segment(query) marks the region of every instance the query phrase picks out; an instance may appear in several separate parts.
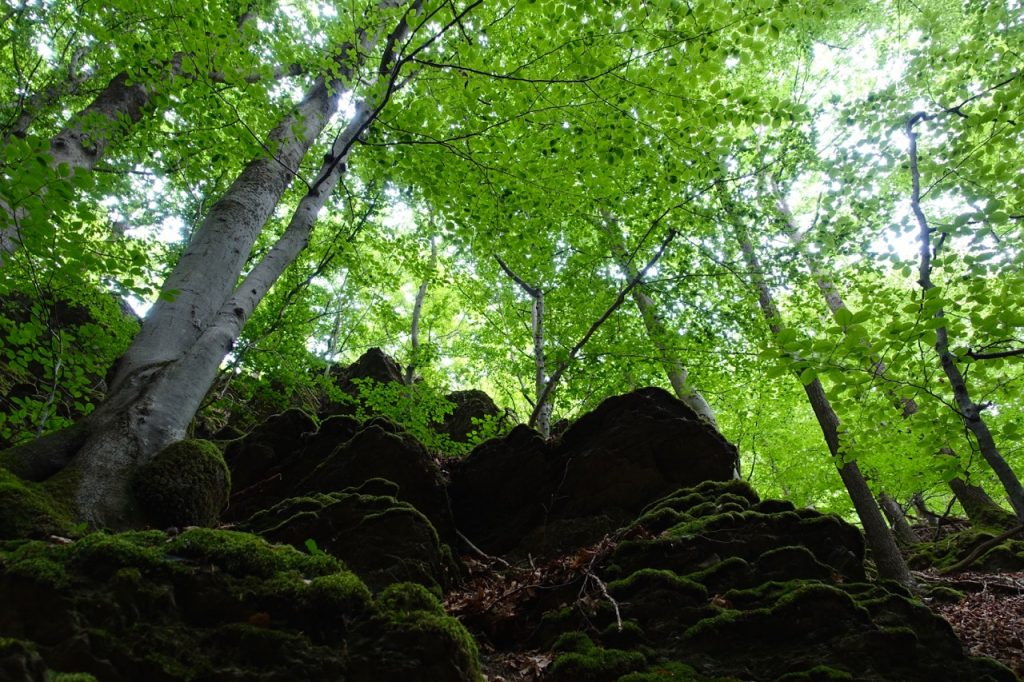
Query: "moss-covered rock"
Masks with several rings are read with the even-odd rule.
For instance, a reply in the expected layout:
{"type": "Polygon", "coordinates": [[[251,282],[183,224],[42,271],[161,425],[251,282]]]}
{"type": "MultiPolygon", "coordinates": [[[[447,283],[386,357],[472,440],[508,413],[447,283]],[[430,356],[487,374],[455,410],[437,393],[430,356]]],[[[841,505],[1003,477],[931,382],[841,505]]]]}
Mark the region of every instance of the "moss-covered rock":
{"type": "MultiPolygon", "coordinates": [[[[174,536],[157,531],[116,534],[95,533],[68,545],[28,541],[0,549],[0,603],[0,657],[0,670],[44,670],[90,674],[103,681],[160,680],[313,680],[344,679],[359,682],[467,682],[480,679],[475,646],[459,622],[444,615],[435,597],[418,584],[393,586],[374,599],[366,585],[336,559],[324,553],[307,554],[287,546],[274,546],[251,534],[195,528],[174,536]]],[[[2,679],[35,679],[10,674],[2,679]]]]}
{"type": "Polygon", "coordinates": [[[228,501],[231,483],[229,471],[219,448],[210,441],[193,439],[175,442],[158,453],[136,471],[133,481],[133,491],[140,507],[152,525],[160,527],[210,526],[215,524],[228,501]]]}
{"type": "Polygon", "coordinates": [[[863,542],[857,529],[837,518],[760,500],[744,482],[724,480],[679,490],[647,506],[636,523],[647,532],[636,532],[593,570],[608,580],[608,595],[594,594],[591,613],[571,608],[551,613],[540,628],[549,643],[558,630],[571,633],[558,641],[552,677],[559,680],[839,680],[1015,680],[1013,674],[992,661],[968,657],[949,625],[896,583],[864,583],[863,542]],[[623,636],[616,624],[619,618],[631,625],[623,636]]]}
{"type": "Polygon", "coordinates": [[[457,569],[429,520],[411,505],[394,498],[396,484],[380,479],[371,479],[358,488],[327,494],[318,494],[286,500],[263,512],[258,513],[238,527],[258,533],[267,539],[303,548],[311,539],[317,548],[341,559],[376,591],[396,582],[411,581],[423,585],[438,595],[455,577],[457,569]]]}
{"type": "MultiPolygon", "coordinates": [[[[979,547],[1004,533],[1004,529],[996,527],[973,527],[949,534],[937,540],[920,542],[909,549],[908,564],[913,568],[919,569],[934,568],[941,570],[949,568],[965,559],[979,547]]],[[[991,547],[978,556],[969,566],[969,570],[990,571],[1005,571],[1010,572],[1024,570],[1024,530],[991,547]]]]}
{"type": "Polygon", "coordinates": [[[43,485],[25,481],[0,467],[0,540],[45,537],[49,535],[66,533],[71,524],[66,511],[49,493],[43,485]]]}

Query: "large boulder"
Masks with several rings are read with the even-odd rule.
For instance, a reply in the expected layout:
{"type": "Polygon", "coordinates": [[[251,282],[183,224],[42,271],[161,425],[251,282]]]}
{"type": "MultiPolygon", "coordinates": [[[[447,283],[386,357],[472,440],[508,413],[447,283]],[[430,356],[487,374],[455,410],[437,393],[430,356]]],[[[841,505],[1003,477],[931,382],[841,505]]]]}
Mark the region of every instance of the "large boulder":
{"type": "Polygon", "coordinates": [[[351,438],[360,429],[360,424],[352,417],[336,416],[323,421],[318,428],[315,420],[303,411],[293,409],[272,417],[244,436],[228,443],[225,448],[225,459],[231,472],[233,489],[229,507],[224,516],[226,520],[240,521],[283,500],[297,495],[297,486],[338,446],[351,438]]]}
{"type": "Polygon", "coordinates": [[[518,548],[522,553],[549,554],[590,542],[631,520],[646,504],[682,486],[692,486],[707,480],[727,480],[732,478],[737,462],[737,451],[718,432],[665,390],[647,388],[605,400],[594,410],[569,427],[561,438],[548,442],[524,427],[518,427],[504,438],[484,442],[452,470],[451,498],[458,527],[473,541],[486,551],[503,552],[518,548]]]}
{"type": "Polygon", "coordinates": [[[375,595],[337,560],[323,553],[304,554],[288,546],[272,546],[250,534],[197,528],[171,537],[158,530],[111,535],[94,533],[72,544],[25,542],[0,548],[0,673],[10,680],[54,679],[52,672],[89,674],[104,682],[151,680],[158,682],[240,682],[302,680],[347,680],[353,682],[476,682],[480,677],[475,644],[456,619],[447,617],[435,597],[421,585],[397,582],[375,595]]]}
{"type": "Polygon", "coordinates": [[[404,383],[401,368],[395,360],[378,348],[374,347],[369,349],[352,364],[334,371],[332,375],[338,387],[347,392],[355,389],[357,380],[365,380],[369,379],[381,383],[404,383]]]}

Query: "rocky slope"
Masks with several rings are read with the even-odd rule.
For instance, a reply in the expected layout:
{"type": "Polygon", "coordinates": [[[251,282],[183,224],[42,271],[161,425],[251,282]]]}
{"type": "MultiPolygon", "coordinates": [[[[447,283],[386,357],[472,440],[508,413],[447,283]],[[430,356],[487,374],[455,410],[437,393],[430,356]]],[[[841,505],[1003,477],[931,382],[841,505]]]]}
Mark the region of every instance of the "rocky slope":
{"type": "MultiPolygon", "coordinates": [[[[0,478],[3,540],[0,553],[0,674],[2,680],[393,680],[543,679],[563,682],[667,680],[1015,680],[1013,673],[989,659],[969,657],[948,624],[900,586],[868,580],[860,532],[840,519],[758,496],[747,484],[732,479],[736,449],[663,390],[647,389],[609,399],[549,442],[523,427],[479,446],[464,460],[441,462],[383,418],[361,424],[344,415],[317,420],[296,410],[277,415],[241,438],[221,444],[233,487],[220,526],[75,536],[57,510],[48,513],[46,487],[0,478]]],[[[193,514],[178,523],[210,523],[208,509],[225,495],[223,470],[206,459],[199,472],[182,465],[160,468],[162,495],[152,514],[163,522],[174,508],[175,470],[188,485],[179,488],[193,514]]]]}

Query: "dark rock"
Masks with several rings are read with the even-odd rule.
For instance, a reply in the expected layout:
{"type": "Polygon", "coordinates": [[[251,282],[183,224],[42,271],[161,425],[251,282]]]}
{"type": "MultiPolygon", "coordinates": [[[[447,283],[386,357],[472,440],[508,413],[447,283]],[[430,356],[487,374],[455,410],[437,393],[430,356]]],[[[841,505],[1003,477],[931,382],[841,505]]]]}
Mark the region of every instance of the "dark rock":
{"type": "Polygon", "coordinates": [[[474,420],[478,421],[499,416],[501,412],[487,393],[479,390],[466,390],[449,393],[445,398],[454,405],[453,411],[446,416],[444,422],[438,427],[438,431],[449,436],[453,441],[462,442],[468,442],[470,434],[479,428],[474,420]]]}
{"type": "Polygon", "coordinates": [[[389,481],[373,478],[358,489],[287,500],[255,516],[238,528],[258,533],[273,542],[290,544],[302,550],[311,539],[318,549],[340,558],[375,592],[393,583],[409,581],[423,585],[439,596],[451,583],[457,569],[430,522],[410,504],[394,499],[397,486],[389,481]]]}
{"type": "Polygon", "coordinates": [[[339,416],[326,419],[317,430],[314,419],[301,410],[293,409],[271,418],[240,439],[229,442],[225,449],[225,458],[232,474],[233,492],[225,519],[242,520],[257,512],[295,495],[296,486],[340,444],[348,440],[358,429],[359,423],[349,417],[339,416]]]}
{"type": "Polygon", "coordinates": [[[458,621],[446,616],[437,601],[422,585],[395,583],[375,597],[354,574],[326,554],[303,554],[288,546],[272,546],[252,535],[197,528],[171,537],[157,531],[108,535],[97,532],[69,545],[29,542],[0,550],[0,670],[18,673],[3,680],[40,679],[37,655],[50,670],[87,673],[104,682],[161,681],[350,680],[354,682],[474,682],[480,678],[475,646],[458,621]]]}
{"type": "MultiPolygon", "coordinates": [[[[378,383],[396,383],[403,384],[404,380],[400,366],[395,360],[378,348],[374,347],[369,349],[352,364],[344,367],[332,367],[329,374],[335,384],[342,392],[352,396],[358,395],[360,381],[371,380],[378,383]]],[[[322,409],[322,413],[335,414],[337,409],[346,410],[345,406],[330,404],[325,404],[322,409]]]]}
{"type": "Polygon", "coordinates": [[[293,494],[303,495],[314,492],[331,492],[357,486],[371,479],[385,479],[397,485],[397,499],[409,503],[429,519],[445,544],[455,544],[455,529],[443,476],[437,463],[420,443],[387,420],[375,419],[366,423],[360,431],[336,448],[311,471],[309,475],[295,486],[293,494]]]}
{"type": "Polygon", "coordinates": [[[503,439],[489,441],[478,446],[465,461],[453,468],[451,492],[453,508],[459,528],[485,551],[504,552],[518,546],[522,553],[549,554],[593,541],[633,518],[646,504],[675,489],[709,480],[730,480],[737,460],[737,450],[681,402],[659,388],[647,388],[609,399],[569,427],[561,439],[547,443],[524,427],[518,427],[503,439]]]}

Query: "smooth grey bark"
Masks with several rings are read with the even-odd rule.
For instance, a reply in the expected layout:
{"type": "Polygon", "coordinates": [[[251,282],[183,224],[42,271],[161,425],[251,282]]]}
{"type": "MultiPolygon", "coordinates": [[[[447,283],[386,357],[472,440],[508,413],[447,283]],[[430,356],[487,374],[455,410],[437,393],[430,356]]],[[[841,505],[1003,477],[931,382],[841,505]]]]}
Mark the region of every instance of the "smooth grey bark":
{"type": "Polygon", "coordinates": [[[637,280],[637,285],[631,290],[631,296],[642,318],[649,338],[656,351],[658,359],[677,397],[700,417],[707,420],[717,431],[718,427],[714,412],[701,393],[688,382],[688,371],[682,362],[671,350],[667,342],[668,332],[658,314],[655,302],[648,294],[634,262],[630,257],[618,221],[606,211],[600,225],[610,242],[610,248],[617,263],[626,275],[628,281],[637,280]]]}
{"type": "Polygon", "coordinates": [[[533,345],[534,369],[534,417],[531,421],[539,433],[545,438],[550,437],[551,416],[553,409],[553,398],[547,389],[548,381],[546,367],[544,325],[544,293],[542,289],[529,284],[519,276],[498,256],[493,255],[502,269],[531,299],[531,329],[533,345]]]}
{"type": "MultiPolygon", "coordinates": [[[[163,81],[143,79],[124,70],[115,75],[91,103],[71,117],[65,126],[50,141],[51,168],[56,169],[64,163],[72,175],[80,171],[91,171],[104,155],[111,143],[122,137],[152,111],[153,96],[160,90],[183,76],[182,66],[187,54],[178,51],[164,64],[163,81]]],[[[3,254],[10,254],[20,248],[19,224],[23,214],[0,201],[0,268],[4,263],[3,254]]],[[[83,80],[78,67],[82,52],[76,52],[69,70],[69,79],[59,86],[40,93],[34,108],[41,107],[46,100],[54,100],[71,93],[80,86],[83,80]]],[[[36,113],[26,109],[15,123],[8,137],[25,135],[36,113]]],[[[291,65],[286,68],[275,68],[272,76],[273,80],[302,73],[299,65],[291,65]]],[[[212,71],[206,75],[212,83],[225,83],[229,80],[222,71],[212,71]]],[[[257,15],[248,11],[237,21],[239,31],[257,15]]],[[[243,79],[250,83],[258,82],[264,76],[253,74],[243,79]]],[[[44,195],[47,189],[44,185],[36,191],[44,195]]],[[[194,73],[186,79],[196,79],[194,73]]]]}
{"type": "MultiPolygon", "coordinates": [[[[860,521],[880,575],[908,586],[914,584],[909,570],[856,461],[844,461],[840,441],[840,422],[828,399],[820,380],[816,378],[803,388],[821,429],[828,448],[860,521]]],[[[781,318],[763,274],[763,270],[745,226],[736,218],[731,199],[722,184],[717,185],[719,197],[727,216],[734,228],[746,264],[758,293],[759,306],[773,336],[777,337],[781,331],[781,318]]]]}
{"type": "Polygon", "coordinates": [[[412,385],[415,379],[415,374],[420,346],[419,334],[422,311],[429,283],[436,269],[437,259],[437,249],[435,241],[432,237],[430,241],[431,253],[430,264],[431,276],[424,279],[418,288],[414,303],[410,333],[411,351],[411,356],[406,368],[405,381],[406,385],[412,385]]]}
{"type": "Polygon", "coordinates": [[[995,526],[1008,528],[1017,524],[1015,516],[1003,508],[992,499],[981,486],[976,485],[958,477],[950,480],[949,485],[973,526],[995,526]]]}
{"type": "MultiPolygon", "coordinates": [[[[962,373],[950,348],[948,329],[945,324],[940,324],[936,329],[935,351],[953,392],[955,404],[966,427],[975,437],[982,456],[996,474],[1004,488],[1010,503],[1019,521],[1024,522],[1024,490],[1019,479],[1000,452],[992,434],[982,415],[982,406],[973,401],[962,373]]],[[[908,118],[904,129],[910,145],[908,151],[912,185],[911,190],[911,208],[919,227],[920,249],[919,284],[925,297],[934,286],[931,279],[932,256],[931,228],[921,206],[920,171],[918,161],[916,124],[929,118],[928,114],[918,113],[908,118]]],[[[940,320],[945,319],[944,310],[940,307],[933,316],[940,320]]],[[[936,254],[941,247],[941,242],[935,246],[936,254]]]]}
{"type": "MultiPolygon", "coordinates": [[[[355,79],[356,70],[380,38],[363,36],[359,49],[348,45],[336,54],[340,72],[329,79],[318,78],[299,105],[270,133],[267,148],[275,151],[253,159],[210,212],[163,287],[163,295],[144,320],[141,331],[115,369],[106,401],[76,427],[84,436],[71,464],[78,483],[73,505],[77,516],[93,526],[130,527],[140,520],[131,493],[131,475],[137,466],[182,436],[249,316],[274,282],[308,242],[318,214],[346,168],[346,159],[356,138],[375,116],[378,110],[361,101],[355,115],[334,142],[316,178],[298,204],[284,233],[264,257],[238,282],[254,242],[294,176],[298,165],[336,110],[339,97],[355,79]]],[[[409,33],[407,14],[418,12],[420,5],[417,0],[388,36],[378,75],[387,78],[389,96],[400,64],[396,50],[409,33]]],[[[405,3],[387,2],[378,7],[399,7],[405,3]]]]}
{"type": "Polygon", "coordinates": [[[905,546],[909,546],[917,543],[918,541],[911,528],[901,505],[885,491],[881,491],[878,496],[879,504],[888,521],[898,541],[905,546]]]}

